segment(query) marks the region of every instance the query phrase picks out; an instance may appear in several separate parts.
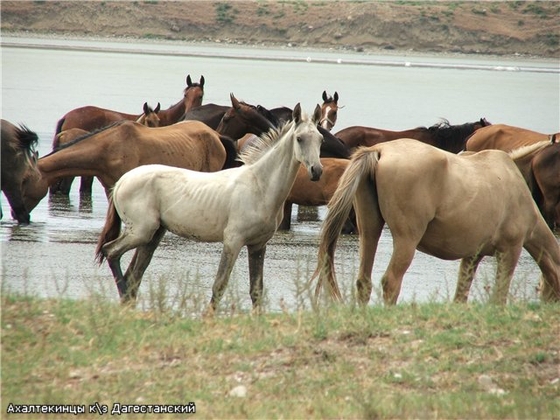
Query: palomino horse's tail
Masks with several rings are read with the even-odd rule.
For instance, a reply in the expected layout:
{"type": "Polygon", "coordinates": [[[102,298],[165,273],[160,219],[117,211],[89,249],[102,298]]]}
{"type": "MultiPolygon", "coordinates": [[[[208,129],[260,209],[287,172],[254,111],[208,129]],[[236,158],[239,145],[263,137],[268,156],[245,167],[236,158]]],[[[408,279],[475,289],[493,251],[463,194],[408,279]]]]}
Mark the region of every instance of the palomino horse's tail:
{"type": "Polygon", "coordinates": [[[121,219],[115,207],[112,196],[109,198],[109,202],[108,209],[105,224],[99,238],[96,249],[96,261],[100,264],[102,264],[105,257],[102,251],[103,246],[107,243],[114,240],[119,236],[121,228],[121,219]]]}
{"type": "Polygon", "coordinates": [[[320,293],[324,280],[328,281],[330,295],[337,300],[343,300],[335,277],[334,254],[338,238],[352,208],[354,199],[359,186],[364,181],[372,178],[379,158],[379,153],[368,148],[361,148],[355,152],[347,168],[341,177],[337,188],[328,205],[328,213],[323,223],[321,232],[317,267],[312,279],[318,276],[318,282],[316,288],[316,297],[320,293]]]}
{"type": "Polygon", "coordinates": [[[237,149],[234,140],[229,137],[224,135],[220,135],[220,140],[224,147],[226,151],[226,159],[222,169],[226,169],[235,167],[239,165],[237,159],[237,149]]]}

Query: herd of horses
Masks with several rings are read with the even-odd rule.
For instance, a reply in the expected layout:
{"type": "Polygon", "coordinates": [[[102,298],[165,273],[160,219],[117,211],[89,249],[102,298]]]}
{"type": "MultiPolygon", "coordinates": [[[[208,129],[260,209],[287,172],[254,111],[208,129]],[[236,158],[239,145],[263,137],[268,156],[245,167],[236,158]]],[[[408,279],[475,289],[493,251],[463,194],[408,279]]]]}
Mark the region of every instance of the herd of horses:
{"type": "Polygon", "coordinates": [[[97,261],[108,260],[122,302],[134,302],[143,276],[165,231],[200,241],[224,243],[209,309],[216,310],[242,246],[248,249],[251,299],[255,308],[261,307],[263,288],[263,267],[266,245],[277,229],[289,229],[292,205],[329,207],[322,226],[316,272],[318,294],[325,282],[333,299],[342,299],[334,271],[335,248],[341,232],[358,232],[360,247],[360,263],[357,284],[358,301],[366,305],[372,292],[371,274],[378,242],[385,223],[393,236],[393,254],[382,280],[384,303],[397,303],[403,277],[417,249],[441,259],[461,260],[454,301],[465,302],[478,265],[484,256],[497,257],[496,285],[491,299],[504,304],[521,250],[525,248],[541,268],[541,298],[546,301],[560,301],[560,247],[553,231],[560,227],[560,145],[557,134],[548,135],[501,124],[491,124],[484,118],[457,126],[446,122],[399,132],[355,125],[333,133],[340,107],[338,93],[322,95],[323,102],[308,116],[298,103],[293,109],[284,106],[272,109],[246,103],[230,95],[231,105],[203,104],[205,77],[194,83],[188,75],[182,99],[165,110],[144,103],[141,115],[128,114],[91,106],[74,109],[63,116],[56,126],[52,152],[40,158],[35,150],[39,138],[31,129],[2,120],[2,189],[19,224],[29,224],[31,211],[48,193],[68,195],[74,178],[81,177],[80,195],[91,195],[93,178],[97,178],[105,190],[109,204],[106,221],[96,249],[97,261]],[[121,255],[134,248],[135,253],[124,275],[120,265],[121,255]]]}

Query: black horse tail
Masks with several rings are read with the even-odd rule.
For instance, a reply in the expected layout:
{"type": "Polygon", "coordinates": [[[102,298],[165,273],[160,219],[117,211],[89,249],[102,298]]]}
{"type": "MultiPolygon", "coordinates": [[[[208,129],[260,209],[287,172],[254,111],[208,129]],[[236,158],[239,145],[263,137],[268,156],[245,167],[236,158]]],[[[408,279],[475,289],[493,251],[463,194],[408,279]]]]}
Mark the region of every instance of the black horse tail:
{"type": "Polygon", "coordinates": [[[226,151],[226,159],[222,169],[226,169],[235,167],[240,166],[237,160],[237,148],[234,140],[227,136],[220,134],[220,139],[226,151]]]}
{"type": "Polygon", "coordinates": [[[106,221],[102,231],[99,238],[96,249],[96,261],[100,264],[102,264],[105,257],[103,250],[103,246],[109,242],[115,240],[120,235],[121,225],[121,219],[115,207],[112,196],[109,199],[109,204],[107,212],[106,221]]]}
{"type": "Polygon", "coordinates": [[[65,121],[65,117],[62,117],[57,123],[55,133],[52,144],[52,149],[55,150],[59,145],[59,136],[58,136],[61,132],[62,131],[62,127],[65,121]]]}

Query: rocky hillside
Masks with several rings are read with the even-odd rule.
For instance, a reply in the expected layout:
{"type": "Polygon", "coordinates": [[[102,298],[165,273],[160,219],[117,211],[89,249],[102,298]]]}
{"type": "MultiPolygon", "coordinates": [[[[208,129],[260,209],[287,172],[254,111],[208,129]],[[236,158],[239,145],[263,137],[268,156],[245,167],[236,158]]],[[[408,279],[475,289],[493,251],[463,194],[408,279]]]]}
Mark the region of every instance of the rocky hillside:
{"type": "Polygon", "coordinates": [[[158,1],[113,2],[107,1],[1,1],[1,29],[3,34],[18,32],[57,34],[67,36],[99,36],[145,38],[249,44],[284,45],[361,50],[411,50],[423,52],[448,52],[549,57],[560,57],[560,2],[552,1],[463,2],[409,1],[376,2],[362,1],[294,1],[182,1],[178,2],[158,1]]]}

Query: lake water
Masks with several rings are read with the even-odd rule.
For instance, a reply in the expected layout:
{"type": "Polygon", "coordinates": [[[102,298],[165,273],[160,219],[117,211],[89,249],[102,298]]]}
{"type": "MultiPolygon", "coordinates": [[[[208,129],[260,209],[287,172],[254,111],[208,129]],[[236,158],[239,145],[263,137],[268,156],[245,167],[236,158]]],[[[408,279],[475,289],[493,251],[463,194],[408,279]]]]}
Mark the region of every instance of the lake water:
{"type": "MultiPolygon", "coordinates": [[[[339,93],[341,109],[335,131],[355,124],[395,130],[432,125],[445,118],[455,125],[475,121],[483,117],[494,123],[504,123],[547,133],[558,132],[560,125],[560,63],[550,60],[527,60],[468,56],[382,55],[283,48],[271,49],[204,44],[109,42],[96,40],[65,40],[2,37],[2,117],[14,123],[24,123],[40,135],[40,155],[48,153],[57,121],[68,111],[84,105],[94,105],[130,113],[140,113],[143,102],[165,108],[181,99],[188,73],[195,81],[203,74],[206,80],[204,103],[229,104],[230,91],[239,99],[268,107],[293,106],[299,102],[309,113],[320,100],[322,92],[339,93]]],[[[32,225],[20,228],[9,217],[9,208],[3,195],[1,201],[5,216],[0,225],[3,289],[45,296],[79,298],[98,293],[116,300],[117,294],[108,266],[98,267],[93,260],[96,239],[103,225],[107,205],[103,189],[96,182],[92,201],[80,202],[76,183],[69,199],[44,199],[32,213],[32,225]]],[[[315,264],[320,222],[299,222],[294,213],[293,230],[288,233],[277,233],[268,246],[265,264],[265,286],[270,310],[278,310],[284,305],[293,308],[301,304],[300,290],[309,278],[315,264]]],[[[167,234],[147,271],[141,289],[144,308],[154,287],[165,288],[171,297],[188,283],[208,299],[222,245],[197,243],[167,234]]],[[[400,301],[450,300],[454,292],[458,262],[446,262],[418,253],[404,280],[400,301]]],[[[348,296],[358,267],[357,237],[343,237],[337,253],[339,279],[348,296]]],[[[535,300],[539,269],[524,251],[516,272],[512,292],[517,299],[535,300]]],[[[227,292],[246,309],[250,307],[246,253],[241,253],[227,292]]],[[[486,299],[485,286],[493,281],[495,266],[492,258],[480,266],[473,288],[473,299],[486,299]]],[[[379,280],[392,252],[390,234],[387,230],[382,237],[374,270],[374,285],[379,292],[379,280]]],[[[379,304],[381,299],[375,294],[371,304],[379,304]]]]}

